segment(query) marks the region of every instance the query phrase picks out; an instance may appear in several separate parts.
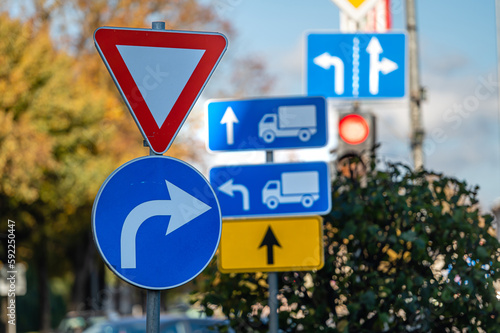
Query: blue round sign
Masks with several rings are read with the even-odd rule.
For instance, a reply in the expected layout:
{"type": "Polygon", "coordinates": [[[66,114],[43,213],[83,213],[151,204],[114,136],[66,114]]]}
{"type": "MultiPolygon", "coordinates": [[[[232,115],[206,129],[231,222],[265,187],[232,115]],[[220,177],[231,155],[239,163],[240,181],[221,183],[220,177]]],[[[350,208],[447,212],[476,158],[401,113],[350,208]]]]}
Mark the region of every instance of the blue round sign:
{"type": "Polygon", "coordinates": [[[193,279],[206,267],[216,252],[220,240],[222,224],[220,208],[215,194],[208,182],[199,172],[187,163],[170,157],[160,156],[148,156],[133,160],[119,167],[109,176],[99,190],[93,205],[92,222],[93,236],[98,249],[105,262],[112,271],[125,281],[142,288],[156,290],[170,289],[181,285],[193,279]]]}

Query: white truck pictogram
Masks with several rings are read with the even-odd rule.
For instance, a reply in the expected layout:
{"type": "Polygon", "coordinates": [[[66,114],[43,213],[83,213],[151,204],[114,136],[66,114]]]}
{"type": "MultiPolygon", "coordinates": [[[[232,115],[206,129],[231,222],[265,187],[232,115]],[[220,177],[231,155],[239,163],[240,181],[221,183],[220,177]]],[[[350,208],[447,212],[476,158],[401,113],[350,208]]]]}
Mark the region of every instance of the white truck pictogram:
{"type": "Polygon", "coordinates": [[[297,105],[295,106],[279,106],[277,114],[273,113],[265,114],[259,123],[259,129],[258,127],[259,136],[267,143],[272,143],[276,137],[297,137],[303,142],[307,142],[317,131],[316,105],[297,105]]]}
{"type": "Polygon", "coordinates": [[[271,180],[267,182],[262,191],[262,202],[270,209],[275,209],[279,204],[286,203],[301,203],[306,208],[311,207],[315,201],[319,199],[319,173],[316,171],[302,171],[300,172],[285,172],[281,174],[281,180],[271,180]]]}

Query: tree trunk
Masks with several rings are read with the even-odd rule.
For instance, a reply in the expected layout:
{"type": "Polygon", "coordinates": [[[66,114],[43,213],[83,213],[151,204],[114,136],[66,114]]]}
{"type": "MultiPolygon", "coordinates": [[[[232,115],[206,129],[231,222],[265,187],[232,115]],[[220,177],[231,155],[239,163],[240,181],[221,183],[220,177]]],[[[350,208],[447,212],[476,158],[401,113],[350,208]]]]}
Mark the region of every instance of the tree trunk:
{"type": "Polygon", "coordinates": [[[47,239],[44,230],[43,225],[41,229],[42,234],[40,239],[40,243],[37,249],[37,254],[38,259],[36,261],[38,276],[39,301],[40,309],[40,332],[47,333],[51,331],[51,320],[50,297],[50,290],[48,274],[48,266],[47,243],[47,239]]]}
{"type": "MultiPolygon", "coordinates": [[[[93,248],[94,244],[92,242],[92,235],[89,233],[80,246],[77,247],[78,251],[75,256],[74,268],[75,280],[72,293],[71,310],[78,311],[87,310],[91,307],[96,307],[92,305],[97,301],[91,298],[97,295],[91,295],[90,281],[92,269],[96,267],[95,259],[96,261],[95,251],[93,248]]],[[[96,285],[93,289],[98,288],[96,285]]]]}

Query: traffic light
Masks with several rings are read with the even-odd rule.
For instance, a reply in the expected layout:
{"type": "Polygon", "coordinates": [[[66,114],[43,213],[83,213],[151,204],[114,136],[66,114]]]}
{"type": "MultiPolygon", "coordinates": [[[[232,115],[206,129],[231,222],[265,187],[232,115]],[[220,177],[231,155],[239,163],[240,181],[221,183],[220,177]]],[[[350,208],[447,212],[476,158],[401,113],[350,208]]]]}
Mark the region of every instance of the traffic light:
{"type": "Polygon", "coordinates": [[[339,115],[338,137],[337,160],[339,161],[345,157],[350,157],[357,156],[362,158],[370,156],[375,147],[376,130],[375,125],[375,116],[368,112],[346,112],[339,115]]]}

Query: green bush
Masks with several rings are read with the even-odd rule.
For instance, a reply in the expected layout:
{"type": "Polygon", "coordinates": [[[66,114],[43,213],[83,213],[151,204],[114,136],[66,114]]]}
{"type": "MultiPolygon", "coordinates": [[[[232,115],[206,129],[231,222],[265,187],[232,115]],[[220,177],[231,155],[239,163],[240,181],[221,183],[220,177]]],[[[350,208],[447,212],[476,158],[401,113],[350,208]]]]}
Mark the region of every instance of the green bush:
{"type": "MultiPolygon", "coordinates": [[[[281,274],[280,293],[281,297],[280,328],[286,332],[493,332],[500,328],[500,303],[496,297],[494,282],[500,276],[499,243],[491,234],[492,216],[481,215],[477,198],[477,190],[458,180],[424,171],[416,172],[402,165],[389,164],[384,171],[371,172],[361,178],[337,177],[332,186],[332,211],[324,219],[325,267],[315,272],[289,272],[281,274]]],[[[265,274],[223,274],[213,271],[213,276],[205,286],[205,292],[200,294],[202,306],[208,307],[221,306],[223,311],[242,332],[264,332],[268,329],[262,317],[262,305],[267,305],[265,274]],[[240,288],[243,282],[247,283],[245,289],[240,288]]]]}

